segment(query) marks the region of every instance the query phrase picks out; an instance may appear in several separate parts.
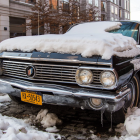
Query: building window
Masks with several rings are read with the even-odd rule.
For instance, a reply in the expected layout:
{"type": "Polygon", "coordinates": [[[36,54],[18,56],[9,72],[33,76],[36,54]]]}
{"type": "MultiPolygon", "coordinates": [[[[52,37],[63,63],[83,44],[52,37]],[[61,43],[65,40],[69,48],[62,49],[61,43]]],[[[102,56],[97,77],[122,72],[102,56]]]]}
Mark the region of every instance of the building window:
{"type": "Polygon", "coordinates": [[[36,2],[36,0],[11,0],[14,1],[22,2],[26,3],[35,4],[36,2]]]}
{"type": "Polygon", "coordinates": [[[122,15],[122,11],[123,10],[119,9],[119,16],[121,19],[122,15]]]}
{"type": "Polygon", "coordinates": [[[101,11],[104,11],[105,13],[106,9],[106,2],[101,2],[101,11]]]}
{"type": "Polygon", "coordinates": [[[127,9],[127,0],[125,0],[125,9],[127,9]]]}
{"type": "Polygon", "coordinates": [[[92,0],[89,0],[89,4],[92,4],[92,0]]]}
{"type": "Polygon", "coordinates": [[[59,25],[57,24],[50,24],[50,34],[59,34],[59,25]]]}
{"type": "Polygon", "coordinates": [[[101,21],[105,21],[105,15],[103,13],[101,16],[101,21]]]}
{"type": "Polygon", "coordinates": [[[114,6],[112,4],[111,9],[111,13],[114,13],[114,6]]]}
{"type": "Polygon", "coordinates": [[[119,20],[117,19],[116,17],[115,21],[119,20]]]}
{"type": "Polygon", "coordinates": [[[50,4],[52,9],[57,10],[58,6],[58,0],[50,0],[50,4]]]}
{"type": "MultiPolygon", "coordinates": [[[[42,27],[39,27],[39,35],[43,35],[44,33],[44,26],[40,26],[42,27]]],[[[34,29],[32,29],[32,35],[38,35],[38,28],[34,29]]]]}
{"type": "Polygon", "coordinates": [[[116,0],[114,0],[114,3],[117,4],[116,0]]]}
{"type": "Polygon", "coordinates": [[[118,14],[117,10],[118,10],[116,6],[115,9],[115,14],[117,15],[118,14]]]}
{"type": "Polygon", "coordinates": [[[69,3],[69,0],[63,0],[63,2],[65,2],[69,3]]]}
{"type": "Polygon", "coordinates": [[[111,21],[114,21],[114,17],[111,17],[111,21]]]}
{"type": "Polygon", "coordinates": [[[95,0],[95,6],[98,7],[99,5],[98,0],[95,0]]]}
{"type": "Polygon", "coordinates": [[[121,0],[119,0],[119,6],[121,6],[121,0]]]}
{"type": "Polygon", "coordinates": [[[125,12],[125,17],[127,20],[127,12],[125,12]]]}
{"type": "Polygon", "coordinates": [[[96,13],[95,16],[95,18],[96,16],[95,21],[99,21],[99,13],[96,13]]]}
{"type": "Polygon", "coordinates": [[[25,0],[27,4],[28,3],[36,3],[36,0],[25,0]]]}
{"type": "Polygon", "coordinates": [[[79,18],[79,15],[80,7],[76,5],[72,5],[72,15],[75,17],[79,18]]]}
{"type": "Polygon", "coordinates": [[[113,0],[109,0],[112,2],[113,2],[113,0]]]}
{"type": "Polygon", "coordinates": [[[128,19],[130,19],[130,14],[128,12],[128,19]]]}
{"type": "Polygon", "coordinates": [[[130,11],[130,4],[129,0],[127,2],[127,10],[130,11]]]}
{"type": "Polygon", "coordinates": [[[10,17],[10,38],[11,38],[19,36],[26,36],[26,27],[25,26],[21,26],[26,23],[26,20],[24,18],[20,18],[10,17]]]}
{"type": "Polygon", "coordinates": [[[63,11],[68,12],[69,12],[69,0],[63,0],[63,6],[62,4],[63,8],[63,11]]]}

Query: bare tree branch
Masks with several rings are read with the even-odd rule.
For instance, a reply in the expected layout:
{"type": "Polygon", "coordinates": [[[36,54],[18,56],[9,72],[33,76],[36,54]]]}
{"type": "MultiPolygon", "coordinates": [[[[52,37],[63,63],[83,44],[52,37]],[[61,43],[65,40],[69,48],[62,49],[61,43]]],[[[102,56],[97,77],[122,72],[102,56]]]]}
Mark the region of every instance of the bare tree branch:
{"type": "Polygon", "coordinates": [[[42,2],[42,0],[39,0],[34,6],[32,9],[32,14],[26,16],[26,19],[30,20],[31,22],[25,24],[24,26],[26,26],[26,30],[38,29],[38,12],[39,14],[39,27],[44,27],[44,25],[48,25],[51,27],[49,28],[44,28],[44,31],[47,33],[59,33],[60,29],[64,30],[63,31],[64,34],[70,26],[74,24],[84,22],[88,22],[98,20],[99,16],[98,17],[99,10],[97,10],[97,7],[93,7],[92,5],[89,5],[87,9],[86,3],[82,4],[80,4],[80,2],[73,0],[69,0],[69,2],[62,1],[59,6],[52,5],[51,0],[50,1],[50,2],[45,2],[47,1],[42,2]]]}

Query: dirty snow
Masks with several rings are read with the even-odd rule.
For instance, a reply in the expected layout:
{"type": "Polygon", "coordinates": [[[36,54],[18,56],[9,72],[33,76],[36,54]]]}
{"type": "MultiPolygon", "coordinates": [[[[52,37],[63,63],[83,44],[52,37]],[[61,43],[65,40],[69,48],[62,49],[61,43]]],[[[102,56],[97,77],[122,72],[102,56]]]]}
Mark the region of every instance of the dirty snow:
{"type": "MultiPolygon", "coordinates": [[[[134,69],[135,71],[140,69],[140,57],[136,59],[134,59],[130,62],[134,65],[134,69]]],[[[140,45],[136,45],[138,46],[136,47],[140,49],[140,45]]],[[[133,49],[134,53],[138,50],[133,49]]],[[[137,56],[137,53],[136,54],[137,56]]]]}
{"type": "Polygon", "coordinates": [[[134,65],[134,69],[135,71],[140,69],[140,59],[135,59],[130,62],[134,65]]]}
{"type": "Polygon", "coordinates": [[[30,52],[34,50],[36,50],[42,52],[47,52],[51,53],[52,52],[65,53],[76,54],[80,54],[84,57],[90,57],[94,55],[101,55],[103,59],[110,59],[112,55],[115,55],[128,57],[132,57],[138,54],[140,54],[140,49],[136,48],[136,43],[134,39],[129,37],[124,36],[121,34],[116,34],[105,32],[111,30],[120,28],[121,24],[120,22],[112,22],[106,21],[104,22],[91,22],[74,26],[71,30],[66,33],[62,35],[48,35],[32,36],[18,37],[10,39],[5,40],[0,43],[0,52],[8,50],[6,51],[20,50],[24,52],[30,52]]]}
{"type": "Polygon", "coordinates": [[[58,130],[56,126],[52,126],[54,127],[49,127],[45,129],[47,132],[54,133],[59,131],[59,128],[58,130]]]}
{"type": "MultiPolygon", "coordinates": [[[[52,113],[48,113],[48,110],[46,109],[42,109],[38,114],[38,115],[34,117],[30,117],[30,118],[25,120],[17,119],[12,117],[2,116],[0,113],[0,140],[55,140],[57,136],[60,140],[61,136],[57,134],[51,134],[59,131],[55,125],[59,124],[63,123],[62,122],[56,115],[52,113]],[[40,122],[45,129],[46,127],[46,132],[38,131],[37,128],[36,128],[32,126],[31,125],[34,120],[34,124],[40,122]],[[52,133],[47,133],[50,132],[52,133]]],[[[11,101],[11,100],[8,95],[2,95],[4,96],[0,96],[0,106],[4,106],[1,103],[9,101],[11,101]]]]}
{"type": "MultiPolygon", "coordinates": [[[[0,96],[0,103],[10,101],[12,100],[10,98],[7,94],[3,96],[0,96]]],[[[2,105],[2,104],[1,103],[1,105],[2,105]]]]}
{"type": "MultiPolygon", "coordinates": [[[[59,131],[56,126],[57,124],[61,124],[63,122],[62,121],[58,119],[58,118],[55,114],[51,113],[46,109],[43,109],[37,114],[38,115],[31,118],[37,122],[38,123],[39,121],[44,128],[45,128],[46,132],[38,131],[39,130],[35,127],[33,125],[32,127],[30,122],[26,120],[17,119],[12,117],[2,116],[0,113],[0,139],[3,140],[47,140],[55,140],[56,138],[57,137],[61,139],[61,136],[58,134],[52,134],[59,131]],[[44,120],[43,122],[41,121],[44,120]]],[[[108,138],[108,140],[139,140],[140,138],[140,108],[135,107],[131,109],[130,108],[128,109],[126,114],[126,118],[125,122],[117,125],[115,131],[121,133],[121,135],[120,137],[116,137],[118,136],[108,138]]],[[[94,140],[101,140],[103,139],[95,135],[93,131],[91,129],[92,134],[91,134],[90,138],[94,140]]],[[[0,100],[2,97],[3,96],[0,96],[0,100]]],[[[2,101],[8,101],[6,100],[2,99],[4,100],[2,101]]]]}
{"type": "Polygon", "coordinates": [[[47,109],[41,109],[39,113],[38,112],[37,116],[33,115],[30,116],[30,118],[26,119],[25,122],[30,124],[33,125],[40,123],[42,126],[43,127],[44,127],[47,132],[52,132],[50,133],[54,132],[58,132],[60,130],[58,129],[57,129],[56,125],[58,125],[62,124],[62,121],[53,113],[49,113],[47,109]]]}
{"type": "Polygon", "coordinates": [[[45,128],[51,127],[57,125],[61,124],[63,122],[59,119],[58,118],[54,113],[48,113],[48,110],[47,109],[43,110],[43,108],[38,114],[36,118],[36,120],[40,122],[41,121],[42,126],[45,128]]]}
{"type": "Polygon", "coordinates": [[[8,93],[16,91],[15,90],[10,84],[5,84],[7,83],[0,82],[0,93],[8,93]]]}
{"type": "Polygon", "coordinates": [[[140,108],[135,107],[131,109],[129,108],[127,111],[126,118],[124,124],[120,124],[116,126],[118,127],[114,130],[117,132],[121,133],[121,137],[119,138],[115,137],[110,139],[113,140],[139,140],[140,138],[140,108]]]}
{"type": "Polygon", "coordinates": [[[55,136],[58,136],[56,137],[60,138],[60,135],[56,134],[49,133],[45,132],[39,131],[35,128],[24,122],[23,120],[14,118],[12,117],[2,116],[0,113],[0,139],[3,140],[56,140],[55,136]]]}

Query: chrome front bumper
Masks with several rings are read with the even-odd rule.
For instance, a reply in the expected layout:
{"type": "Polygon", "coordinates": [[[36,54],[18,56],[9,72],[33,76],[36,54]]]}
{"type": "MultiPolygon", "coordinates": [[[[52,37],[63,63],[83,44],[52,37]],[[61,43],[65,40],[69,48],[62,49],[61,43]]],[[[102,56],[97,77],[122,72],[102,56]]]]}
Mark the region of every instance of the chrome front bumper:
{"type": "Polygon", "coordinates": [[[118,102],[122,100],[126,95],[130,93],[130,89],[126,89],[118,93],[109,91],[100,90],[96,90],[88,88],[75,88],[66,86],[62,86],[54,84],[43,83],[39,83],[23,80],[16,78],[1,76],[0,78],[0,82],[7,84],[9,84],[14,87],[31,91],[49,92],[53,93],[54,95],[61,96],[77,97],[85,99],[90,98],[96,98],[103,99],[108,102],[118,102]]]}

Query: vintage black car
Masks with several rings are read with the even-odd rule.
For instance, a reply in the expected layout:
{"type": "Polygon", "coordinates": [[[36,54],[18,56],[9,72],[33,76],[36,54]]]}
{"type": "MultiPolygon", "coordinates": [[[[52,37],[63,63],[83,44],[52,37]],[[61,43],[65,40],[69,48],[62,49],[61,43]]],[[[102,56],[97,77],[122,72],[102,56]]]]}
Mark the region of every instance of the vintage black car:
{"type": "MultiPolygon", "coordinates": [[[[0,53],[0,82],[10,84],[15,90],[14,92],[8,93],[12,100],[19,102],[27,102],[39,105],[43,105],[41,103],[79,107],[82,109],[86,109],[99,110],[104,113],[108,120],[111,120],[111,114],[114,123],[119,123],[124,121],[125,117],[125,113],[128,107],[138,106],[139,102],[140,94],[140,73],[139,69],[134,71],[134,66],[131,61],[140,57],[138,56],[131,58],[120,57],[116,56],[112,56],[111,59],[107,60],[102,59],[101,56],[94,56],[87,58],[82,57],[81,55],[77,55],[56,53],[45,53],[34,50],[33,52],[23,52],[15,51],[10,52],[7,51],[0,53]],[[87,80],[90,76],[92,79],[87,80]]],[[[116,33],[120,33],[126,36],[133,37],[137,42],[137,44],[140,44],[139,33],[139,23],[131,21],[121,21],[122,25],[120,29],[114,30],[109,32],[116,33]]]]}

